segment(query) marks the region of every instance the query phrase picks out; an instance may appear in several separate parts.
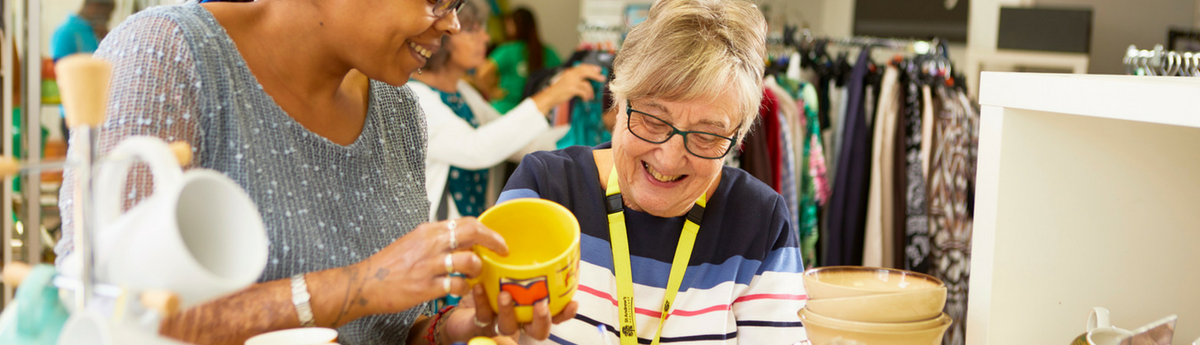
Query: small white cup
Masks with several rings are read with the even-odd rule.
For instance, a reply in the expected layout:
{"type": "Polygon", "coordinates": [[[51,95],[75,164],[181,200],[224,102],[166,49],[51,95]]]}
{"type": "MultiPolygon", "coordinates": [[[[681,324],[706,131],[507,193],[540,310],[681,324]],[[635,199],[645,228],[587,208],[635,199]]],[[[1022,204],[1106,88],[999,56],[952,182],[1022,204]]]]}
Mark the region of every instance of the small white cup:
{"type": "Polygon", "coordinates": [[[1086,340],[1089,345],[1118,345],[1121,340],[1133,335],[1131,331],[1113,327],[1110,320],[1110,313],[1106,308],[1100,307],[1095,307],[1089,315],[1086,336],[1086,340]]]}
{"type": "Polygon", "coordinates": [[[183,309],[238,290],[254,283],[266,265],[269,244],[261,217],[253,201],[235,182],[218,172],[202,169],[191,169],[184,175],[165,141],[151,137],[132,137],[125,140],[114,149],[96,176],[95,191],[95,234],[97,274],[104,281],[136,289],[165,289],[179,293],[183,309]],[[153,193],[128,212],[119,213],[125,199],[125,181],[134,157],[147,162],[154,177],[153,193]]]}
{"type": "Polygon", "coordinates": [[[248,339],[244,344],[247,345],[310,345],[333,344],[337,338],[337,331],[329,328],[312,327],[308,328],[299,328],[282,330],[261,334],[248,339]]]}
{"type": "Polygon", "coordinates": [[[126,344],[149,345],[186,345],[184,343],[160,336],[148,330],[142,330],[131,327],[113,326],[101,316],[92,311],[81,311],[73,314],[66,322],[59,336],[57,345],[122,345],[126,344]]]}

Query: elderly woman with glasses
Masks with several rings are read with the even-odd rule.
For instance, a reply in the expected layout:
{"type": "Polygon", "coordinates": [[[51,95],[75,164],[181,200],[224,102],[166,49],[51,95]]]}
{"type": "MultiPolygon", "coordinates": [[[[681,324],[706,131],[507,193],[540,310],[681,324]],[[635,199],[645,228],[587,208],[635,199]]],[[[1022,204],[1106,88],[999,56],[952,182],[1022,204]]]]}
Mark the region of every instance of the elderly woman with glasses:
{"type": "Polygon", "coordinates": [[[550,340],[562,343],[594,343],[598,326],[611,334],[609,344],[620,338],[620,344],[714,341],[718,343],[789,344],[806,338],[797,314],[806,298],[802,285],[802,267],[797,237],[782,197],[744,171],[724,166],[723,161],[751,128],[762,98],[766,24],[758,8],[745,0],[660,0],[653,5],[646,21],[631,29],[614,63],[615,74],[610,86],[617,104],[610,111],[619,112],[611,144],[594,147],[576,147],[527,155],[501,194],[501,202],[524,197],[544,198],[571,208],[582,226],[580,282],[575,300],[580,305],[575,319],[552,327],[550,340]]]}
{"type": "MultiPolygon", "coordinates": [[[[493,313],[487,306],[434,310],[430,301],[448,295],[464,295],[471,291],[465,279],[480,273],[481,261],[470,249],[477,244],[507,254],[503,238],[469,218],[427,224],[429,203],[425,195],[425,121],[415,97],[405,84],[439,47],[442,37],[460,32],[456,13],[463,0],[271,0],[197,3],[193,0],[185,4],[152,8],[134,15],[108,35],[95,54],[113,65],[107,122],[101,127],[97,145],[102,155],[130,136],[151,136],[190,143],[195,157],[187,167],[217,170],[238,183],[258,206],[269,241],[268,261],[255,285],[165,318],[160,333],[196,344],[240,344],[253,335],[281,329],[316,326],[338,328],[338,342],[345,344],[450,344],[477,336],[515,333],[518,326],[510,308],[493,313]]],[[[127,207],[142,200],[151,188],[151,178],[144,168],[130,175],[127,207]]],[[[68,178],[62,192],[65,238],[71,238],[74,183],[68,178]]],[[[527,334],[544,340],[554,319],[544,307],[531,324],[524,325],[527,334]]],[[[60,258],[71,255],[75,245],[67,239],[55,247],[60,258]]],[[[573,309],[567,309],[558,319],[573,317],[573,309]]]]}

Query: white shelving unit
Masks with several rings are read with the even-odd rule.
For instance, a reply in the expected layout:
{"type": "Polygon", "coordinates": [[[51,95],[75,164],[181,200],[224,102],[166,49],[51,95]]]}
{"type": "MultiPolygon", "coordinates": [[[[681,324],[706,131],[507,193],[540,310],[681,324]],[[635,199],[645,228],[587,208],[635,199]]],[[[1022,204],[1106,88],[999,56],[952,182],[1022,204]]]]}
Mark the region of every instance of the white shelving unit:
{"type": "Polygon", "coordinates": [[[1200,335],[1200,108],[1194,100],[1200,92],[1200,79],[1150,77],[983,72],[979,98],[982,110],[977,192],[967,326],[967,344],[1067,344],[1084,330],[1091,307],[1108,307],[1115,326],[1132,329],[1174,313],[1179,316],[1173,344],[1188,344],[1200,335]]]}
{"type": "MultiPolygon", "coordinates": [[[[1044,52],[999,49],[988,52],[975,52],[967,54],[966,64],[962,65],[966,70],[969,86],[978,86],[978,77],[982,71],[1016,71],[1020,68],[1027,67],[1069,71],[1076,74],[1086,74],[1090,60],[1088,54],[1076,53],[1044,52]]],[[[981,90],[973,87],[969,90],[981,90]]]]}

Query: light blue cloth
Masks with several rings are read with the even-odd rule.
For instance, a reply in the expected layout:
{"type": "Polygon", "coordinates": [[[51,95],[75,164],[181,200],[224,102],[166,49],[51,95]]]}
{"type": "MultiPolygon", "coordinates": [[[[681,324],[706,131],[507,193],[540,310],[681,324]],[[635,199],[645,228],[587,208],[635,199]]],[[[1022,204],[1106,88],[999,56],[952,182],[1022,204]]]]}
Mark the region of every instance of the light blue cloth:
{"type": "MultiPolygon", "coordinates": [[[[776,108],[780,109],[776,112],[780,125],[780,139],[782,157],[781,182],[781,194],[784,198],[786,204],[791,212],[792,224],[796,225],[800,224],[800,197],[799,186],[797,183],[797,177],[800,172],[795,171],[795,164],[797,157],[795,152],[791,130],[790,121],[784,113],[781,106],[776,108]]],[[[797,238],[801,238],[799,232],[799,227],[795,225],[793,231],[797,231],[797,238]]],[[[777,97],[782,102],[783,98],[777,97]]]]}
{"type": "Polygon", "coordinates": [[[58,293],[58,288],[54,286],[52,282],[56,272],[53,266],[42,264],[34,267],[21,283],[15,294],[13,303],[8,308],[16,308],[15,325],[0,325],[4,331],[0,336],[0,344],[13,345],[56,345],[61,330],[69,316],[67,311],[62,305],[58,293]]]}
{"type": "MultiPolygon", "coordinates": [[[[296,274],[347,266],[366,259],[428,219],[429,211],[424,172],[427,136],[424,116],[410,90],[372,80],[368,108],[362,132],[355,142],[344,147],[308,130],[282,110],[262,88],[222,26],[200,4],[189,4],[154,7],[133,15],[108,35],[96,55],[111,62],[113,69],[107,119],[101,129],[97,148],[104,155],[123,139],[138,134],[191,143],[195,157],[191,166],[216,170],[236,181],[259,207],[270,243],[268,261],[259,282],[283,279],[296,274]]],[[[403,344],[415,317],[432,309],[428,302],[398,314],[368,316],[338,328],[341,344],[403,344]]],[[[60,199],[65,233],[56,250],[60,258],[72,250],[73,179],[67,177],[60,199]]],[[[150,175],[143,170],[130,176],[127,204],[143,199],[150,185],[150,175]]],[[[352,303],[369,303],[355,298],[352,303]]]]}

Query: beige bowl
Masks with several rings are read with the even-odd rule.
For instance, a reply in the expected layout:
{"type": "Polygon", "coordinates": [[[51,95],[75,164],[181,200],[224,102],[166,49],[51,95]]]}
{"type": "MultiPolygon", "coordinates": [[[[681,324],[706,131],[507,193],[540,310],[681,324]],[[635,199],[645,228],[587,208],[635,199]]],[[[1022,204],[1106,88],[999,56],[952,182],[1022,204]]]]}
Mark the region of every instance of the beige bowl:
{"type": "Polygon", "coordinates": [[[810,269],[804,273],[804,285],[810,300],[862,296],[878,294],[929,289],[941,289],[944,294],[945,284],[940,280],[931,276],[910,271],[882,268],[851,266],[832,266],[810,269]]]}
{"type": "Polygon", "coordinates": [[[934,319],[941,313],[945,305],[946,297],[946,287],[941,287],[852,297],[813,299],[808,300],[806,306],[810,311],[821,315],[843,320],[863,322],[885,322],[889,323],[906,322],[934,319]]]}
{"type": "Polygon", "coordinates": [[[864,323],[833,319],[816,314],[806,309],[802,309],[799,314],[800,318],[804,325],[809,339],[813,344],[825,344],[839,338],[846,340],[851,340],[872,345],[940,345],[946,329],[952,324],[952,319],[944,313],[935,319],[909,323],[864,323]]]}

